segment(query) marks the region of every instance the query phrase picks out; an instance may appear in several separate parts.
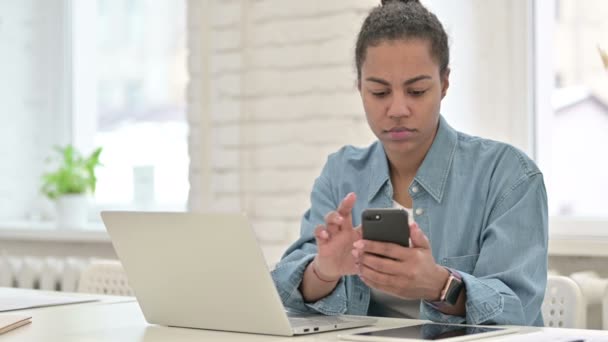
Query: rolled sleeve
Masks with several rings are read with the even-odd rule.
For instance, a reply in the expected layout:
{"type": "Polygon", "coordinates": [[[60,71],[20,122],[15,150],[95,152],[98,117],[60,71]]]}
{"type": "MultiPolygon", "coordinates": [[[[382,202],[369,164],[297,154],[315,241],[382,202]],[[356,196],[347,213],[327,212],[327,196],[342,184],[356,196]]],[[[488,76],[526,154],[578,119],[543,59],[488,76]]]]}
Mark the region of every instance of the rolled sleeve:
{"type": "Polygon", "coordinates": [[[421,307],[421,315],[429,320],[456,323],[514,325],[530,325],[543,326],[541,307],[546,285],[547,273],[547,249],[548,241],[547,202],[545,189],[541,173],[536,173],[521,178],[501,199],[491,214],[491,220],[481,236],[482,244],[481,250],[472,274],[459,270],[466,288],[466,317],[445,315],[424,301],[421,307]]]}
{"type": "Polygon", "coordinates": [[[329,212],[336,209],[339,202],[337,196],[333,192],[329,179],[331,164],[329,159],[320,175],[316,180],[311,195],[311,207],[303,216],[301,223],[301,232],[299,240],[289,247],[281,260],[271,274],[283,303],[286,308],[293,311],[304,313],[314,312],[329,315],[336,315],[346,313],[348,306],[347,300],[346,277],[342,277],[332,292],[327,296],[315,302],[305,302],[299,289],[302,281],[305,269],[318,252],[314,236],[314,230],[317,225],[324,223],[324,216],[329,212]]]}
{"type": "Polygon", "coordinates": [[[458,324],[479,324],[486,323],[501,313],[504,307],[504,298],[496,288],[502,286],[498,284],[492,286],[481,280],[467,273],[458,272],[461,276],[466,289],[467,296],[466,309],[466,317],[449,315],[443,313],[425,301],[422,301],[421,312],[422,317],[434,321],[458,324]]]}
{"type": "MultiPolygon", "coordinates": [[[[271,273],[284,306],[290,310],[300,313],[309,313],[313,312],[320,313],[327,315],[333,315],[344,314],[347,310],[347,301],[344,277],[340,280],[333,291],[327,296],[315,302],[308,303],[304,301],[299,288],[303,278],[304,271],[315,255],[314,253],[305,254],[302,249],[286,256],[271,273]]],[[[307,243],[303,250],[309,250],[314,247],[307,243]]]]}

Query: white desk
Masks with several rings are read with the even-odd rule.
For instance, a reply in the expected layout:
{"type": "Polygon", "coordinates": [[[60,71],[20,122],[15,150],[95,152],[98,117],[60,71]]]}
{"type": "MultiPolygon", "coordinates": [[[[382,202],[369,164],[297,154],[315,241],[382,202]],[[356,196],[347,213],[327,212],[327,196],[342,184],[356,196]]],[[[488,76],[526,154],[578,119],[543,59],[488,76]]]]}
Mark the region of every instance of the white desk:
{"type": "MultiPolygon", "coordinates": [[[[356,331],[412,325],[420,321],[399,319],[381,318],[375,327],[362,328],[296,337],[279,337],[263,335],[245,334],[202,330],[165,327],[147,324],[136,302],[116,302],[111,300],[89,304],[78,304],[31,310],[17,311],[30,313],[33,317],[32,324],[14,330],[0,336],[0,341],[20,342],[25,341],[65,342],[78,341],[94,342],[99,341],[144,341],[148,342],[173,341],[215,341],[222,342],[245,341],[257,342],[264,341],[295,341],[300,342],[323,341],[337,341],[337,335],[356,331]]],[[[608,337],[608,332],[597,331],[542,328],[547,331],[558,331],[564,335],[575,336],[579,333],[608,337]]],[[[526,331],[535,331],[540,329],[534,328],[522,328],[526,331]]],[[[506,337],[497,337],[491,341],[499,341],[506,337]]]]}

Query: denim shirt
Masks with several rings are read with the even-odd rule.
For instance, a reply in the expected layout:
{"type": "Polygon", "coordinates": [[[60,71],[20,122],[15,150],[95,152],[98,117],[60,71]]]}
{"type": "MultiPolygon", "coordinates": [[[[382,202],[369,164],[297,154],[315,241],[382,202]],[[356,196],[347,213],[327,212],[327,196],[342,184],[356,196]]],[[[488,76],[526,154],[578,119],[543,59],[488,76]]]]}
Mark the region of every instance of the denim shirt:
{"type": "MultiPolygon", "coordinates": [[[[440,322],[478,324],[529,325],[543,326],[541,306],[544,297],[547,275],[548,218],[546,193],[542,175],[536,165],[524,153],[509,145],[464,134],[453,130],[441,116],[437,134],[409,189],[416,221],[430,241],[436,263],[461,273],[466,289],[466,317],[446,315],[421,300],[420,318],[440,322]]],[[[331,294],[315,302],[305,302],[299,290],[304,271],[317,252],[313,230],[319,224],[323,224],[325,215],[336,208],[342,199],[350,192],[355,192],[358,197],[353,209],[353,227],[361,224],[361,213],[366,208],[392,208],[393,191],[387,159],[382,144],[378,141],[366,148],[345,147],[329,156],[320,176],[315,180],[311,195],[311,208],[302,216],[300,237],[286,252],[271,274],[285,307],[293,311],[309,313],[367,315],[370,303],[370,290],[357,275],[343,276],[331,294]]]]}

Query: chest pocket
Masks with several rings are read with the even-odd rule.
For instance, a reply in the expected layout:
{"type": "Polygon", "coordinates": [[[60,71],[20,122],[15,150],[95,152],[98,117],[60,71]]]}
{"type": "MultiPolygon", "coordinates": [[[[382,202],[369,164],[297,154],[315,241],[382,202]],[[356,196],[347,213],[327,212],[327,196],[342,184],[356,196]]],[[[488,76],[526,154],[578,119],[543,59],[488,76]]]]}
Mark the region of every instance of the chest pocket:
{"type": "Polygon", "coordinates": [[[469,255],[443,258],[441,261],[441,265],[455,270],[461,271],[465,273],[472,274],[479,256],[479,254],[472,254],[474,255],[469,255]]]}

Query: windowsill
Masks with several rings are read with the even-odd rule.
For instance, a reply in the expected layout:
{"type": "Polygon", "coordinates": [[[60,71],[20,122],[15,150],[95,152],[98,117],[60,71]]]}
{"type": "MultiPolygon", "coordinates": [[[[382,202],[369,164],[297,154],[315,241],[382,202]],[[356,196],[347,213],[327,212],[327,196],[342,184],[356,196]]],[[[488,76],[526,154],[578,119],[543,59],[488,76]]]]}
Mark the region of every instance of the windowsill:
{"type": "Polygon", "coordinates": [[[566,217],[554,216],[549,219],[550,230],[549,237],[549,256],[581,256],[604,257],[608,257],[608,221],[596,218],[566,217]]]}
{"type": "MultiPolygon", "coordinates": [[[[556,218],[551,219],[551,230],[549,242],[549,256],[573,256],[608,257],[608,234],[602,231],[605,226],[603,222],[587,220],[568,220],[556,218]]],[[[61,242],[106,243],[110,243],[110,238],[101,222],[92,222],[80,229],[59,229],[54,222],[18,221],[12,222],[0,222],[0,240],[9,241],[38,241],[61,242]]]]}
{"type": "Polygon", "coordinates": [[[0,222],[0,240],[9,241],[38,241],[61,242],[106,243],[111,241],[102,223],[90,223],[85,227],[77,229],[58,228],[55,222],[18,221],[12,222],[0,222]]]}
{"type": "Polygon", "coordinates": [[[595,257],[608,257],[608,237],[578,236],[568,236],[552,235],[549,240],[549,256],[572,256],[595,257]]]}

